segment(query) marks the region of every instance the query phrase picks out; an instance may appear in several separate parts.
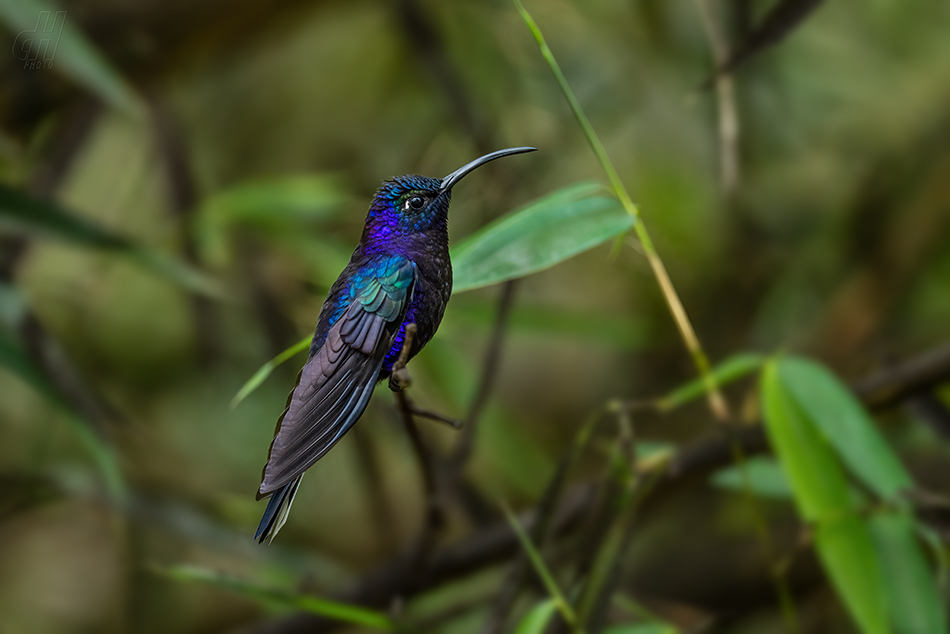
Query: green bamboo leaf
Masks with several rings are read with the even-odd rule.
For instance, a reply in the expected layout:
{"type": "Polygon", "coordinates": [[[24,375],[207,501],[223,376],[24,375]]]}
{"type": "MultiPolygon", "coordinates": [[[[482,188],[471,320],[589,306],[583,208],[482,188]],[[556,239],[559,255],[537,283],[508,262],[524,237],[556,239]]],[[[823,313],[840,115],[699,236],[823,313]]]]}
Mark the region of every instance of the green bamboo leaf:
{"type": "Polygon", "coordinates": [[[0,0],[0,19],[16,37],[13,46],[13,54],[25,64],[42,64],[36,68],[52,68],[58,70],[100,97],[104,102],[137,116],[143,110],[140,101],[121,76],[101,55],[80,30],[77,21],[65,11],[57,11],[56,5],[40,0],[0,0]]]}
{"type": "MultiPolygon", "coordinates": [[[[738,353],[728,358],[713,368],[711,373],[717,385],[721,387],[739,379],[751,373],[759,368],[764,360],[763,356],[757,353],[738,353]]],[[[662,411],[668,411],[680,406],[694,399],[706,395],[706,386],[704,378],[697,378],[677,388],[659,401],[658,406],[662,411]]]]}
{"type": "Polygon", "coordinates": [[[281,176],[243,182],[218,192],[204,200],[196,215],[195,234],[203,261],[225,265],[231,258],[231,229],[236,226],[249,228],[274,243],[274,247],[282,252],[297,252],[297,256],[313,265],[317,264],[322,277],[329,269],[335,276],[348,260],[353,248],[345,248],[318,232],[301,230],[309,223],[328,220],[347,207],[343,203],[350,197],[337,176],[327,174],[281,176]]]}
{"type": "Polygon", "coordinates": [[[925,547],[935,565],[935,571],[936,583],[940,596],[944,597],[948,595],[947,589],[950,588],[950,555],[944,547],[944,540],[936,529],[922,523],[915,523],[917,536],[925,547]]]}
{"type": "Polygon", "coordinates": [[[935,575],[928,564],[926,555],[915,534],[915,522],[910,514],[885,511],[874,515],[869,522],[878,554],[883,565],[890,617],[895,630],[899,634],[946,634],[948,630],[947,618],[937,586],[935,575]]]}
{"type": "Polygon", "coordinates": [[[213,195],[203,203],[199,215],[213,218],[217,221],[236,222],[270,225],[285,223],[289,220],[304,220],[330,217],[348,197],[338,177],[326,174],[284,176],[241,183],[213,195]]]}
{"type": "Polygon", "coordinates": [[[675,627],[666,623],[658,622],[649,622],[647,623],[623,624],[613,625],[608,627],[603,630],[603,634],[678,634],[679,630],[675,627]]]}
{"type": "Polygon", "coordinates": [[[135,248],[132,242],[105,229],[79,215],[67,212],[55,203],[40,199],[0,183],[0,228],[17,232],[58,238],[95,248],[129,251],[135,248]]]}
{"type": "Polygon", "coordinates": [[[883,634],[891,631],[888,624],[886,607],[887,599],[881,567],[865,519],[855,513],[819,522],[814,531],[814,541],[820,559],[832,582],[864,634],[883,634]]]}
{"type": "MultiPolygon", "coordinates": [[[[634,460],[622,446],[623,442],[618,438],[609,446],[607,461],[611,476],[619,486],[614,493],[613,504],[616,510],[610,518],[602,538],[597,546],[590,569],[575,601],[575,609],[580,623],[590,623],[618,570],[619,563],[622,559],[630,529],[630,524],[637,499],[635,495],[639,481],[634,469],[645,465],[639,459],[656,460],[658,455],[668,454],[672,449],[662,443],[651,443],[641,447],[639,443],[633,448],[636,456],[634,460]]],[[[621,414],[619,418],[619,434],[631,436],[633,432],[627,418],[621,414]]]]}
{"type": "Polygon", "coordinates": [[[718,487],[739,492],[748,490],[762,497],[778,499],[790,500],[793,494],[786,477],[781,467],[774,459],[763,457],[745,459],[742,467],[732,466],[717,472],[712,479],[712,483],[718,487]]]}
{"type": "Polygon", "coordinates": [[[543,634],[547,626],[557,609],[557,604],[554,599],[548,598],[533,606],[519,623],[514,634],[543,634]]]}
{"type": "Polygon", "coordinates": [[[232,295],[218,280],[180,259],[163,253],[142,248],[137,248],[129,252],[129,259],[155,274],[166,279],[180,287],[189,291],[215,299],[226,300],[232,299],[232,295]]]}
{"type": "Polygon", "coordinates": [[[250,394],[260,386],[272,372],[275,368],[299,353],[309,348],[312,340],[311,334],[283,351],[259,368],[255,373],[241,388],[232,400],[230,404],[232,410],[250,394]]]}
{"type": "Polygon", "coordinates": [[[13,330],[17,329],[22,323],[28,312],[28,310],[26,302],[17,288],[11,284],[0,282],[0,327],[5,326],[13,330]]]}
{"type": "Polygon", "coordinates": [[[517,518],[506,505],[502,503],[502,509],[508,522],[514,531],[529,560],[548,592],[552,601],[554,602],[566,623],[578,634],[583,634],[583,630],[578,623],[577,615],[561,590],[557,582],[545,563],[540,553],[534,545],[517,518]]]}
{"type": "MultiPolygon", "coordinates": [[[[590,572],[583,585],[580,595],[576,601],[576,610],[579,622],[588,623],[598,604],[603,593],[607,590],[613,576],[616,572],[619,559],[623,551],[625,532],[629,529],[625,512],[631,505],[633,484],[624,493],[625,501],[617,502],[623,508],[613,520],[611,525],[603,540],[599,543],[590,572]]],[[[632,483],[636,481],[631,478],[632,483]]]]}
{"type": "Polygon", "coordinates": [[[893,451],[882,437],[872,419],[850,391],[830,372],[822,366],[810,360],[792,357],[784,357],[777,363],[782,380],[800,408],[802,408],[845,463],[870,489],[883,498],[893,500],[901,492],[913,488],[913,481],[893,451]]]}
{"type": "Polygon", "coordinates": [[[410,630],[381,613],[358,606],[266,586],[196,566],[181,565],[168,567],[154,566],[150,568],[154,573],[182,582],[192,582],[205,583],[228,589],[263,602],[274,603],[290,609],[303,611],[351,624],[389,632],[406,632],[410,630]]]}
{"type": "Polygon", "coordinates": [[[0,366],[5,368],[32,387],[47,396],[53,396],[55,392],[46,379],[16,341],[6,332],[0,329],[0,366]]]}
{"type": "Polygon", "coordinates": [[[67,421],[81,444],[89,454],[100,473],[111,500],[121,508],[127,505],[129,498],[129,491],[120,464],[119,458],[113,447],[106,442],[87,420],[63,405],[67,410],[67,421]]]}
{"type": "Polygon", "coordinates": [[[638,619],[637,623],[629,623],[612,625],[602,630],[606,634],[678,634],[678,628],[662,620],[655,614],[621,592],[615,592],[612,599],[613,603],[638,619]]]}
{"type": "Polygon", "coordinates": [[[209,296],[221,298],[227,297],[227,293],[218,282],[191,266],[175,258],[143,248],[130,240],[106,229],[78,214],[67,211],[54,202],[39,199],[19,190],[0,184],[0,228],[23,234],[56,238],[86,247],[114,251],[182,287],[209,296]]]}
{"type": "Polygon", "coordinates": [[[826,439],[799,405],[783,382],[779,369],[779,361],[772,360],[766,365],[762,379],[762,396],[766,429],[794,492],[798,506],[804,519],[812,522],[847,512],[854,507],[845,477],[826,439]]]}
{"type": "MultiPolygon", "coordinates": [[[[631,227],[638,237],[642,251],[649,262],[654,275],[687,349],[692,357],[697,370],[703,379],[711,410],[718,420],[728,419],[728,408],[709,369],[709,363],[665,266],[655,247],[645,223],[640,221],[640,211],[621,180],[601,141],[561,69],[540,28],[520,0],[513,0],[516,9],[538,44],[542,56],[550,68],[577,122],[581,127],[594,154],[607,176],[617,201],[631,218],[631,227]]],[[[614,241],[612,252],[617,253],[621,245],[618,232],[618,239],[614,241]]]]}
{"type": "Polygon", "coordinates": [[[856,498],[849,489],[846,478],[827,440],[807,411],[801,408],[784,379],[780,359],[770,361],[763,370],[761,389],[766,427],[772,444],[791,485],[799,511],[805,520],[814,524],[815,546],[822,564],[834,586],[864,634],[884,634],[890,631],[887,621],[884,584],[881,567],[866,523],[861,516],[856,498]]]}
{"type": "Polygon", "coordinates": [[[457,293],[524,276],[553,266],[631,229],[635,223],[615,198],[604,195],[604,187],[594,183],[582,183],[569,186],[532,202],[492,223],[465,239],[452,250],[454,277],[453,288],[457,293]]]}

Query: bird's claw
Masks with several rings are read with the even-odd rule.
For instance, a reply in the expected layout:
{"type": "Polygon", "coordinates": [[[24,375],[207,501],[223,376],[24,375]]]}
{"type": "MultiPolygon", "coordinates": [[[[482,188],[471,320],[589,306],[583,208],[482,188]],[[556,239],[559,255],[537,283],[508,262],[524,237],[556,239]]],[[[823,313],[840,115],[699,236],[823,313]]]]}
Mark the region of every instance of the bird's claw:
{"type": "Polygon", "coordinates": [[[389,378],[389,388],[394,392],[399,392],[407,388],[411,385],[412,381],[411,376],[405,366],[398,368],[395,367],[389,378]]]}
{"type": "Polygon", "coordinates": [[[416,323],[410,323],[405,326],[405,336],[400,354],[398,358],[393,365],[389,380],[389,387],[392,392],[400,392],[410,386],[412,382],[411,378],[406,368],[413,341],[417,331],[416,323]]]}

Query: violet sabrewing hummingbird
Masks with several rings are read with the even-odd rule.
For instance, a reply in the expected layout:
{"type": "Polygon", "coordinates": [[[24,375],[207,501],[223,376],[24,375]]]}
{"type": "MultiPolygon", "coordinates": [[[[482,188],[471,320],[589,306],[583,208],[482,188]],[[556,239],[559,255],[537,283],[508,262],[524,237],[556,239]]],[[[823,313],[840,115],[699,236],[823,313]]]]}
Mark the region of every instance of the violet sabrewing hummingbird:
{"type": "Polygon", "coordinates": [[[319,316],[307,361],[303,367],[278,423],[256,499],[271,496],[255,536],[258,542],[271,541],[286,520],[303,473],[332,448],[361,416],[378,382],[389,377],[405,343],[407,325],[415,324],[407,359],[418,353],[437,331],[452,290],[452,272],[448,248],[447,215],[453,186],[476,168],[501,157],[537,150],[531,146],[497,150],[474,160],[441,179],[408,174],[381,183],[370,206],[360,241],[345,268],[330,289],[319,316]]]}

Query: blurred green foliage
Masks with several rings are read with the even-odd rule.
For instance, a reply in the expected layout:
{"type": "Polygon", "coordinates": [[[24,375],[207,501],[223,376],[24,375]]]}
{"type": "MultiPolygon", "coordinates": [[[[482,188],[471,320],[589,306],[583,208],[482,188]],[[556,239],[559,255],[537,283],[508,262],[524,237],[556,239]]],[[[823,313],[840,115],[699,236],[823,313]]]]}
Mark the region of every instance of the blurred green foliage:
{"type": "MultiPolygon", "coordinates": [[[[414,545],[428,505],[415,457],[383,388],[352,433],[312,469],[289,522],[272,548],[260,548],[249,539],[263,509],[253,498],[275,422],[297,369],[285,362],[234,410],[228,403],[260,365],[311,332],[326,293],[358,239],[367,205],[380,179],[406,172],[440,176],[484,151],[520,144],[540,147],[529,159],[491,164],[456,190],[449,224],[460,282],[438,335],[410,366],[418,405],[464,419],[473,401],[497,309],[498,281],[520,276],[492,391],[461,477],[500,523],[499,498],[519,509],[537,508],[554,488],[567,501],[583,482],[596,482],[605,505],[561,539],[536,540],[538,557],[591,632],[780,631],[946,632],[946,525],[937,511],[948,492],[947,388],[916,393],[874,419],[841,384],[946,341],[950,312],[950,115],[950,6],[925,0],[822,3],[771,47],[755,52],[732,76],[739,135],[733,148],[720,137],[721,92],[698,90],[714,59],[700,9],[707,5],[725,41],[735,51],[771,10],[794,0],[660,0],[527,3],[651,233],[742,430],[764,418],[777,461],[751,460],[684,484],[650,504],[654,477],[682,447],[719,432],[701,398],[702,389],[638,242],[608,242],[632,223],[611,198],[591,192],[573,207],[541,204],[579,182],[605,180],[531,35],[507,0],[455,2],[115,3],[0,0],[9,54],[0,63],[0,391],[0,632],[247,632],[295,609],[323,615],[338,608],[352,625],[437,632],[481,632],[504,585],[510,559],[429,587],[389,614],[326,601],[414,545]],[[67,12],[56,52],[21,47],[44,10],[67,12]],[[580,428],[594,419],[591,443],[565,463],[580,428]],[[504,214],[521,208],[538,231],[513,230],[504,214]],[[720,178],[727,151],[741,168],[734,188],[720,178]],[[602,601],[590,588],[612,586],[637,600],[602,601]],[[50,63],[27,68],[23,52],[51,55],[50,63]],[[774,355],[785,348],[809,357],[774,355]]],[[[529,570],[502,631],[554,632],[556,604],[529,570]]],[[[491,531],[452,499],[439,545],[455,545],[491,531]]],[[[423,422],[424,441],[440,456],[454,452],[460,433],[423,422]]]]}

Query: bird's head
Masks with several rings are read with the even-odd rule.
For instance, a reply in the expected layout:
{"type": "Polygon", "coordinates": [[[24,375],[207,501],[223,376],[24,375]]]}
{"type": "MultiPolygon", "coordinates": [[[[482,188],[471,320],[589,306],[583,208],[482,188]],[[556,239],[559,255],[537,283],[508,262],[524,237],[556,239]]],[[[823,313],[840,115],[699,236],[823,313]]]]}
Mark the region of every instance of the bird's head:
{"type": "Polygon", "coordinates": [[[465,176],[482,165],[501,157],[537,150],[532,147],[518,147],[499,150],[485,155],[474,160],[441,179],[432,178],[416,175],[404,175],[383,182],[377,191],[367,217],[363,237],[363,243],[383,245],[395,237],[427,232],[434,229],[445,231],[452,188],[465,176]]]}

